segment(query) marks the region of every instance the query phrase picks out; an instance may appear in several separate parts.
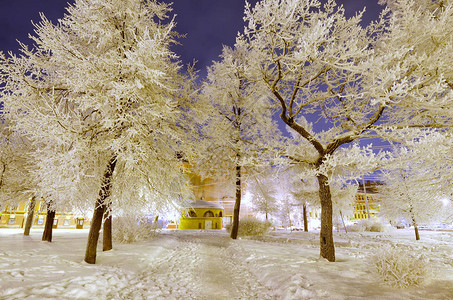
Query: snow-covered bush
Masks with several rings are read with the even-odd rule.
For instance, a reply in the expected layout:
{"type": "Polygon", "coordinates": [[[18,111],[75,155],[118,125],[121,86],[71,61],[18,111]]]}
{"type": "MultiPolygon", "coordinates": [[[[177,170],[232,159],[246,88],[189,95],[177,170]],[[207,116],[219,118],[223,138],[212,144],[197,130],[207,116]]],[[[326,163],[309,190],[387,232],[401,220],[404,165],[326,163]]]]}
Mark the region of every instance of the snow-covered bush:
{"type": "Polygon", "coordinates": [[[142,220],[138,218],[130,217],[115,217],[112,222],[112,239],[119,243],[131,243],[144,240],[148,238],[154,237],[157,233],[158,225],[155,223],[150,223],[146,220],[142,220]]]}
{"type": "MultiPolygon", "coordinates": [[[[238,235],[241,236],[253,236],[264,235],[268,233],[272,225],[270,222],[261,221],[255,218],[250,217],[246,217],[242,219],[241,219],[239,223],[238,235]]],[[[231,224],[230,224],[226,226],[226,230],[231,233],[231,224]]]]}
{"type": "Polygon", "coordinates": [[[371,259],[372,268],[380,280],[386,284],[396,287],[402,288],[421,285],[432,277],[432,271],[425,255],[416,253],[401,249],[389,246],[385,246],[371,259]]]}
{"type": "Polygon", "coordinates": [[[377,219],[363,219],[365,220],[361,220],[355,224],[347,227],[347,230],[353,232],[362,232],[366,231],[373,232],[385,232],[387,227],[383,224],[377,219]]]}

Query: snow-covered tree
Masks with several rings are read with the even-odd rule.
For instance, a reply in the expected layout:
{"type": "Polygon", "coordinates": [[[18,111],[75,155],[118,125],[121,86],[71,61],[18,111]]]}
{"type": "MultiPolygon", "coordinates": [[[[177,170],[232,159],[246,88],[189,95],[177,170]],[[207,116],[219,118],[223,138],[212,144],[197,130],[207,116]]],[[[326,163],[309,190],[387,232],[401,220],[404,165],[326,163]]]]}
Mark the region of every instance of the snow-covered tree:
{"type": "Polygon", "coordinates": [[[251,192],[252,200],[253,210],[258,213],[265,215],[265,220],[268,221],[269,220],[269,216],[278,211],[277,194],[277,186],[279,182],[278,178],[274,177],[274,175],[261,175],[249,179],[249,183],[247,185],[247,191],[251,192]]]}
{"type": "Polygon", "coordinates": [[[453,2],[449,0],[387,0],[382,1],[391,8],[388,31],[375,46],[375,55],[372,59],[374,67],[370,69],[364,81],[367,86],[367,93],[374,95],[374,101],[395,107],[389,117],[397,124],[403,119],[409,120],[405,126],[394,126],[390,139],[403,143],[409,149],[403,158],[398,154],[397,162],[401,163],[402,171],[390,175],[410,181],[415,175],[420,181],[423,176],[426,187],[431,186],[434,178],[441,187],[441,191],[447,198],[451,198],[451,186],[450,179],[452,175],[451,128],[453,120],[453,31],[449,29],[453,27],[453,2]],[[417,123],[426,125],[422,131],[413,130],[417,123]],[[415,160],[420,172],[414,175],[415,167],[412,162],[415,160]],[[424,176],[422,170],[429,170],[424,176]],[[399,127],[405,127],[402,131],[399,127]]]}
{"type": "Polygon", "coordinates": [[[307,178],[300,178],[300,171],[296,165],[282,173],[280,177],[285,179],[283,179],[286,184],[286,193],[290,195],[294,206],[302,207],[302,217],[304,225],[304,231],[308,232],[308,217],[309,209],[313,207],[319,207],[319,196],[317,183],[315,177],[307,178]]]}
{"type": "Polygon", "coordinates": [[[360,96],[361,64],[371,55],[375,37],[380,35],[384,23],[383,19],[365,29],[360,25],[361,14],[349,19],[345,19],[343,7],[337,7],[334,1],[328,1],[322,8],[319,1],[311,0],[286,0],[280,1],[264,0],[257,3],[255,7],[246,6],[245,19],[248,23],[243,36],[238,39],[237,43],[247,45],[253,54],[252,63],[246,71],[258,81],[264,93],[272,95],[272,99],[280,106],[280,118],[310,145],[312,154],[295,153],[298,160],[307,162],[315,171],[318,182],[322,209],[320,241],[321,247],[321,256],[331,261],[336,260],[332,233],[332,202],[328,174],[323,169],[326,163],[335,153],[338,148],[360,137],[379,120],[385,109],[384,105],[372,105],[371,100],[360,96]],[[327,131],[315,132],[315,128],[308,128],[303,121],[309,119],[312,115],[325,117],[327,131]]]}
{"type": "MultiPolygon", "coordinates": [[[[270,93],[276,104],[280,106],[280,118],[298,135],[305,140],[303,147],[291,149],[287,156],[299,163],[304,163],[311,168],[313,175],[317,177],[322,210],[320,239],[321,255],[331,261],[336,260],[332,232],[332,197],[329,181],[332,171],[342,166],[351,166],[346,155],[338,155],[347,144],[364,137],[375,137],[384,136],[394,130],[431,126],[436,127],[445,125],[445,118],[439,120],[431,118],[425,113],[426,109],[415,105],[405,107],[399,104],[408,84],[414,89],[420,89],[430,82],[423,72],[413,73],[411,66],[423,69],[424,62],[419,60],[419,65],[408,64],[402,72],[398,64],[406,65],[406,59],[413,52],[408,48],[395,43],[386,48],[386,41],[393,42],[399,34],[392,35],[394,29],[398,31],[398,21],[386,21],[387,9],[382,13],[380,19],[365,28],[360,24],[362,13],[348,19],[344,15],[344,9],[331,0],[322,5],[318,0],[262,0],[253,7],[246,5],[245,18],[248,24],[243,35],[238,38],[237,43],[248,47],[253,58],[248,60],[253,63],[245,69],[248,77],[254,78],[264,93],[270,93]],[[307,121],[315,118],[323,120],[311,127],[307,121]]],[[[423,97],[430,97],[432,89],[420,94],[419,101],[424,102],[423,97]]],[[[407,30],[415,27],[423,31],[423,26],[412,24],[407,30]]],[[[437,31],[450,27],[437,26],[437,31]]],[[[447,77],[445,73],[435,78],[447,77]]],[[[446,53],[446,57],[451,57],[451,53],[446,53]]],[[[405,45],[414,43],[415,39],[405,45]]]]}
{"type": "Polygon", "coordinates": [[[228,178],[236,183],[236,192],[231,235],[233,239],[237,238],[239,215],[244,180],[244,176],[252,176],[261,166],[270,164],[269,156],[263,157],[272,146],[272,142],[279,136],[276,124],[271,118],[272,112],[268,97],[260,91],[255,89],[252,83],[244,74],[243,67],[251,63],[247,61],[250,57],[245,47],[238,47],[234,49],[224,47],[220,62],[214,62],[208,70],[207,79],[203,86],[202,95],[210,110],[203,132],[206,137],[206,149],[202,151],[196,165],[202,174],[205,169],[205,174],[223,178],[228,178]]]}
{"type": "Polygon", "coordinates": [[[281,226],[288,228],[292,231],[293,227],[295,223],[295,205],[296,205],[293,198],[292,198],[290,194],[283,196],[279,199],[278,211],[277,213],[281,226]]]}
{"type": "MultiPolygon", "coordinates": [[[[291,185],[289,189],[295,204],[302,207],[302,211],[304,223],[304,231],[308,231],[308,209],[318,209],[321,207],[319,195],[319,186],[316,177],[311,177],[301,178],[297,175],[301,173],[296,167],[289,170],[290,174],[287,178],[291,185]]],[[[336,176],[331,176],[330,183],[333,206],[333,217],[340,220],[344,215],[348,215],[352,210],[356,192],[357,192],[357,186],[349,183],[341,176],[335,175],[336,176]]]]}
{"type": "Polygon", "coordinates": [[[394,150],[395,159],[388,170],[382,170],[381,179],[384,185],[380,186],[378,192],[383,208],[381,214],[391,221],[397,221],[404,219],[410,222],[414,227],[416,240],[420,239],[417,225],[429,223],[435,221],[441,221],[442,216],[445,212],[442,208],[442,192],[438,177],[433,173],[431,169],[424,166],[423,161],[413,156],[407,148],[400,148],[394,150]]]}
{"type": "Polygon", "coordinates": [[[449,199],[453,205],[453,187],[451,183],[451,178],[453,178],[453,134],[449,131],[426,130],[424,136],[405,142],[405,146],[409,149],[408,153],[411,153],[405,157],[398,156],[398,160],[403,164],[410,164],[414,159],[419,164],[421,168],[429,169],[429,178],[434,178],[436,181],[445,199],[449,199]]]}
{"type": "Polygon", "coordinates": [[[87,245],[85,262],[95,263],[97,242],[104,214],[113,206],[120,208],[149,201],[164,203],[174,201],[174,191],[169,191],[169,182],[182,180],[181,163],[175,154],[186,144],[182,142],[188,131],[187,113],[189,102],[185,96],[184,78],[181,74],[177,57],[169,48],[176,36],[173,20],[166,21],[169,10],[169,5],[152,0],[76,0],[67,10],[67,14],[54,25],[43,16],[32,37],[34,44],[32,50],[22,44],[22,55],[6,57],[1,54],[0,69],[4,82],[2,89],[7,109],[17,115],[18,126],[29,135],[39,150],[35,155],[40,161],[41,189],[52,196],[52,200],[65,202],[73,200],[82,195],[84,200],[96,202],[87,245]]]}
{"type": "Polygon", "coordinates": [[[406,117],[410,126],[419,123],[423,123],[427,126],[451,126],[453,115],[453,32],[448,29],[453,27],[453,1],[449,0],[385,0],[381,3],[387,3],[391,9],[387,31],[374,46],[375,55],[370,58],[371,65],[363,81],[366,85],[366,93],[373,96],[373,103],[379,103],[393,107],[391,116],[397,123],[406,117]]]}
{"type": "Polygon", "coordinates": [[[30,141],[22,134],[14,130],[14,128],[9,120],[2,118],[0,126],[0,209],[6,205],[13,206],[17,205],[18,202],[26,200],[31,194],[31,189],[33,186],[30,176],[29,171],[32,166],[31,158],[30,154],[32,150],[30,141]]]}

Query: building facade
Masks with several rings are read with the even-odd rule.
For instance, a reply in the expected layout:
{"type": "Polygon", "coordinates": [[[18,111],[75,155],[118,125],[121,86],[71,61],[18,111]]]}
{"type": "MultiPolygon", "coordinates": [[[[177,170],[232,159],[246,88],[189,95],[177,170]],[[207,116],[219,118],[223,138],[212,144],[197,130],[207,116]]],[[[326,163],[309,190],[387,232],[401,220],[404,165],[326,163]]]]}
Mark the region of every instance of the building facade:
{"type": "Polygon", "coordinates": [[[181,217],[179,221],[179,229],[223,229],[223,221],[224,211],[223,207],[214,202],[199,200],[197,201],[192,201],[185,207],[181,211],[181,217]]]}
{"type": "Polygon", "coordinates": [[[377,216],[381,209],[379,200],[377,194],[377,187],[382,183],[370,181],[367,181],[363,187],[363,184],[359,184],[358,192],[356,194],[354,203],[353,214],[351,218],[352,221],[358,221],[364,219],[368,219],[368,211],[371,218],[377,216]]]}
{"type": "MultiPolygon", "coordinates": [[[[25,200],[14,206],[10,206],[6,205],[0,212],[0,228],[23,228],[27,217],[30,200],[25,200]]],[[[89,225],[89,221],[70,212],[61,212],[57,211],[55,214],[55,218],[53,224],[53,228],[72,228],[81,229],[89,225]]],[[[33,222],[31,227],[36,228],[43,228],[47,217],[47,209],[44,200],[40,200],[35,203],[33,222]]]]}

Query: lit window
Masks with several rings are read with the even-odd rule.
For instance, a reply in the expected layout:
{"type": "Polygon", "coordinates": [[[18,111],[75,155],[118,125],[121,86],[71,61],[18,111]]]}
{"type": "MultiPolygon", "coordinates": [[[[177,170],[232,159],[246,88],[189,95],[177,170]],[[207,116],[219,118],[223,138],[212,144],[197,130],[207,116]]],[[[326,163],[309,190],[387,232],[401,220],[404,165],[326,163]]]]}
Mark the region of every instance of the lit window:
{"type": "Polygon", "coordinates": [[[214,213],[211,211],[207,211],[204,213],[204,217],[214,217],[214,213]]]}

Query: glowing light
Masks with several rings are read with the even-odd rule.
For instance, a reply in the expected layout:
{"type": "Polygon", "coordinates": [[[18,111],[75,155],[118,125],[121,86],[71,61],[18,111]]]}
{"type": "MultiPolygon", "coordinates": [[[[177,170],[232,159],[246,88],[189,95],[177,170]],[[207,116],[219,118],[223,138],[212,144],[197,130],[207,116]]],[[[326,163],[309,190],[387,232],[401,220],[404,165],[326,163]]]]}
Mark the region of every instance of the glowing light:
{"type": "Polygon", "coordinates": [[[447,198],[442,198],[440,201],[442,202],[443,206],[446,206],[451,204],[451,200],[447,198]]]}

